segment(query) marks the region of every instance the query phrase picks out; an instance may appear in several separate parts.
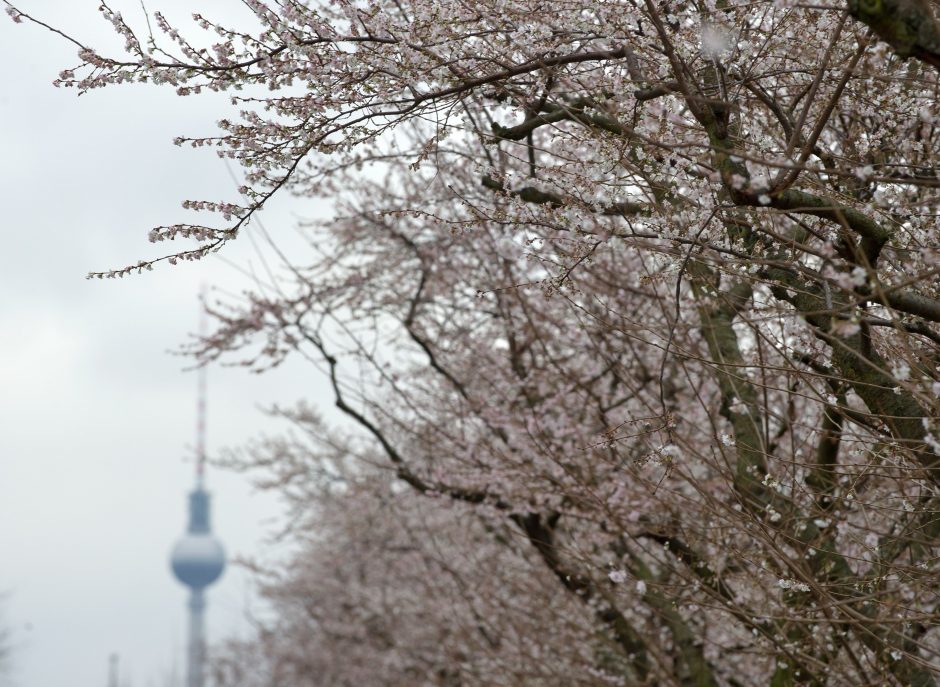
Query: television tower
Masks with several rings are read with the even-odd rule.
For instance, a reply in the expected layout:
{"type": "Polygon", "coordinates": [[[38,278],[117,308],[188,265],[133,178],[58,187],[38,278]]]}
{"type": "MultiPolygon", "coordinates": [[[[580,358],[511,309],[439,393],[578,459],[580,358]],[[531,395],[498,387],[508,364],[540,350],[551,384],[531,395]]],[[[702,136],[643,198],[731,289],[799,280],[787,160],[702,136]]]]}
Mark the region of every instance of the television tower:
{"type": "MultiPolygon", "coordinates": [[[[187,533],[179,539],[173,549],[171,561],[172,570],[179,581],[190,589],[186,687],[204,687],[206,648],[204,617],[206,605],[205,589],[220,577],[225,566],[224,550],[219,540],[212,535],[210,524],[210,495],[204,488],[206,455],[205,446],[206,408],[206,369],[203,365],[198,372],[197,435],[197,454],[195,487],[189,496],[189,520],[187,533]]],[[[204,315],[200,325],[200,332],[204,333],[204,315]]]]}

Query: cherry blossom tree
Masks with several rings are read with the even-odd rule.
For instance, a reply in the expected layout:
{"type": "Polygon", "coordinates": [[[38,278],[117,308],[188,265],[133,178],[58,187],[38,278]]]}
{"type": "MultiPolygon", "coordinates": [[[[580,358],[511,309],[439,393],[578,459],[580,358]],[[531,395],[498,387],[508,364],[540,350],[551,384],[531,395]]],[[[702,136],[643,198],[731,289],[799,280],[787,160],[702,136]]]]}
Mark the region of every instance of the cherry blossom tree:
{"type": "Polygon", "coordinates": [[[602,670],[584,671],[602,655],[617,656],[617,645],[594,627],[589,609],[553,581],[550,571],[529,555],[527,542],[507,519],[482,520],[473,506],[443,497],[431,498],[396,484],[379,455],[372,455],[373,467],[349,459],[347,447],[323,432],[322,424],[308,408],[288,413],[297,430],[293,438],[270,441],[252,451],[253,460],[275,466],[277,484],[290,495],[292,529],[303,542],[295,559],[276,574],[262,568],[263,589],[276,611],[273,621],[263,625],[256,638],[230,644],[216,660],[217,683],[230,685],[321,684],[338,685],[489,684],[595,685],[602,670]],[[309,475],[312,454],[316,456],[317,479],[309,475]],[[549,637],[538,638],[548,626],[554,629],[549,637]],[[572,643],[572,636],[590,639],[572,643]]]}
{"type": "MultiPolygon", "coordinates": [[[[205,256],[252,227],[256,213],[276,194],[331,198],[338,211],[332,221],[304,226],[311,253],[283,255],[282,271],[240,301],[208,304],[219,326],[191,351],[203,361],[228,360],[260,371],[298,354],[325,369],[340,410],[355,428],[328,427],[306,408],[283,412],[304,439],[272,440],[243,457],[296,506],[297,559],[266,582],[278,617],[218,665],[223,684],[315,684],[934,685],[939,674],[936,565],[940,521],[940,357],[936,154],[940,27],[931,4],[920,0],[855,0],[842,4],[492,0],[317,3],[245,0],[260,26],[237,30],[195,14],[193,29],[173,26],[157,12],[141,32],[105,3],[100,10],[125,40],[125,55],[107,57],[73,37],[81,62],[57,81],[82,92],[130,81],[174,87],[181,96],[230,91],[233,107],[216,137],[177,139],[239,163],[246,179],[238,201],[186,201],[186,209],[218,213],[222,225],[179,223],[153,229],[153,243],[195,241],[159,257],[90,277],[104,278],[205,256]]],[[[8,3],[13,20],[46,25],[8,3]]]]}

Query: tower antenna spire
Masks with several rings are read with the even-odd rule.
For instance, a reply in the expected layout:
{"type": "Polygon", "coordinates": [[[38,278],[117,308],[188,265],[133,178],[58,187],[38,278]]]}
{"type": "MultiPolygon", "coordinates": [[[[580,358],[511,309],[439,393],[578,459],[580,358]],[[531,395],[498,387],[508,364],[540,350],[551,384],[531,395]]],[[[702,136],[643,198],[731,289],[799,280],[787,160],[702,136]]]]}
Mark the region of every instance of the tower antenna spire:
{"type": "MultiPolygon", "coordinates": [[[[197,455],[196,475],[197,483],[201,486],[205,479],[206,445],[207,388],[207,364],[201,364],[198,370],[197,421],[196,451],[197,455]]],[[[200,301],[201,305],[198,334],[200,341],[205,338],[207,330],[206,304],[207,292],[204,282],[200,288],[200,301]]]]}

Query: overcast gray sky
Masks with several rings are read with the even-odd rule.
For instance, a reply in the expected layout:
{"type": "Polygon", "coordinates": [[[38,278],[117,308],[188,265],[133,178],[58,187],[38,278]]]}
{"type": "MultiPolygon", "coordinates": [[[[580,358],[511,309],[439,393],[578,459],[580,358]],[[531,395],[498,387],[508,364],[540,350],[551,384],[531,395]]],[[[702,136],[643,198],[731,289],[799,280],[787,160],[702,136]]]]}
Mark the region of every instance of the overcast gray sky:
{"type": "MultiPolygon", "coordinates": [[[[37,27],[14,24],[3,15],[0,19],[0,330],[0,592],[7,593],[0,616],[13,632],[12,668],[6,682],[17,687],[81,687],[106,684],[108,654],[120,653],[123,674],[134,687],[161,686],[175,663],[182,674],[186,592],[170,575],[167,553],[185,526],[185,493],[191,488],[196,380],[183,359],[169,355],[198,326],[197,293],[202,281],[236,291],[246,286],[243,275],[220,259],[165,269],[118,281],[85,281],[86,271],[121,266],[159,253],[146,239],[149,228],[185,218],[179,204],[184,198],[234,198],[233,181],[212,152],[176,148],[170,141],[178,134],[210,134],[228,106],[223,96],[179,99],[171,91],[142,87],[113,88],[82,95],[50,85],[60,70],[77,64],[74,47],[37,27]]],[[[311,366],[291,364],[259,377],[237,369],[209,370],[209,451],[281,429],[258,408],[305,397],[325,406],[329,401],[323,381],[311,366]]],[[[244,477],[211,470],[208,481],[214,496],[214,525],[232,555],[275,555],[278,547],[266,543],[279,511],[275,499],[254,493],[244,477]]],[[[209,639],[247,631],[246,610],[257,607],[247,575],[231,567],[209,594],[209,639]]],[[[98,46],[115,45],[109,26],[98,17],[96,0],[24,0],[21,8],[98,46]]],[[[187,16],[195,9],[213,18],[244,16],[238,0],[211,0],[194,5],[176,0],[147,0],[148,10],[162,9],[170,18],[187,16]]],[[[263,214],[265,224],[276,235],[288,236],[295,218],[325,212],[308,201],[286,198],[263,214]]],[[[258,260],[249,242],[242,239],[224,255],[242,267],[258,260]]],[[[142,18],[140,3],[117,0],[110,4],[136,23],[142,18]]]]}

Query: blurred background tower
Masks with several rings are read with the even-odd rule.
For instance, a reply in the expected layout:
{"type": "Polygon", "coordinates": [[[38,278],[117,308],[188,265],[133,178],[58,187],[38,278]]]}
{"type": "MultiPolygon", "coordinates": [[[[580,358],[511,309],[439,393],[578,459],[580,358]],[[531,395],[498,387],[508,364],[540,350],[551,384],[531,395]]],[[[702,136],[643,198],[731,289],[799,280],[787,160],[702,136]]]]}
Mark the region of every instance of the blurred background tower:
{"type": "Polygon", "coordinates": [[[210,497],[204,486],[205,479],[206,379],[206,367],[199,369],[199,387],[197,413],[197,452],[195,489],[189,494],[189,520],[187,533],[177,541],[171,556],[171,565],[176,578],[190,589],[186,687],[204,687],[205,678],[206,644],[204,618],[206,605],[205,589],[219,578],[225,566],[225,555],[221,542],[211,534],[210,517],[210,497]]]}

